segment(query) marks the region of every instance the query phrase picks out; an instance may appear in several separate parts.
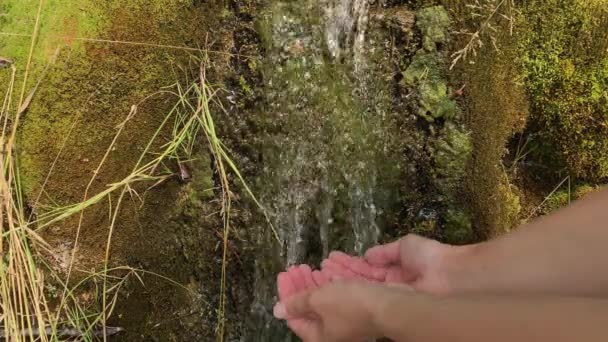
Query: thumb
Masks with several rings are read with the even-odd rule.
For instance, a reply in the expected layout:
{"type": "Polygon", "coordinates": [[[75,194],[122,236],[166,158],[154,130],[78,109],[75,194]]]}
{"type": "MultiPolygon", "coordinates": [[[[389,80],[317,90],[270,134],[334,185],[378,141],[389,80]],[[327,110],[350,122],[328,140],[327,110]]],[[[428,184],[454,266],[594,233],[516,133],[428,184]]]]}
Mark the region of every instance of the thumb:
{"type": "Polygon", "coordinates": [[[396,241],[383,245],[376,246],[369,249],[365,254],[365,260],[372,265],[382,267],[390,265],[397,264],[400,262],[400,247],[401,239],[396,241]]]}
{"type": "Polygon", "coordinates": [[[408,269],[412,272],[418,272],[422,271],[432,262],[441,246],[439,242],[432,240],[414,234],[410,234],[401,239],[400,251],[400,255],[402,266],[408,269]]]}

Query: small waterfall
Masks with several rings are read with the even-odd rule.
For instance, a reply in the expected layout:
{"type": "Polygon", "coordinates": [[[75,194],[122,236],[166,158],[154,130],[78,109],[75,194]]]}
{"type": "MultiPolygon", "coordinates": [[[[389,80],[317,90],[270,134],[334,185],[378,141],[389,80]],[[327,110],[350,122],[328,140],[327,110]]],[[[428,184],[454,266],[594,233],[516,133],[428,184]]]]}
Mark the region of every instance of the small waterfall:
{"type": "Polygon", "coordinates": [[[304,263],[317,264],[333,249],[360,254],[377,241],[383,227],[377,220],[384,207],[392,205],[385,200],[399,187],[391,183],[398,165],[388,156],[391,140],[386,120],[389,96],[368,96],[367,88],[377,91],[386,88],[384,73],[361,76],[361,67],[369,64],[365,38],[369,8],[369,0],[322,0],[282,1],[276,0],[271,2],[258,27],[267,53],[264,65],[266,105],[258,118],[265,128],[261,142],[264,170],[258,180],[257,192],[279,232],[281,245],[276,244],[267,233],[261,234],[259,256],[256,260],[256,279],[252,326],[266,328],[251,330],[249,341],[284,341],[290,339],[285,327],[270,318],[276,294],[275,275],[289,265],[304,263]]]}
{"type": "Polygon", "coordinates": [[[330,254],[330,240],[329,238],[330,228],[334,221],[333,215],[335,191],[330,186],[327,180],[323,180],[321,187],[321,197],[316,208],[316,216],[319,227],[319,235],[322,251],[322,257],[325,258],[330,254]]]}
{"type": "Polygon", "coordinates": [[[326,0],[322,2],[325,9],[325,18],[326,22],[325,35],[327,47],[333,57],[338,59],[345,53],[352,53],[356,64],[361,63],[365,41],[365,34],[368,20],[369,0],[326,0]]]}
{"type": "Polygon", "coordinates": [[[302,177],[301,171],[306,168],[311,159],[307,158],[309,154],[300,149],[291,153],[283,153],[281,159],[285,162],[280,165],[275,179],[280,180],[284,187],[268,204],[271,209],[271,215],[279,232],[279,236],[284,246],[282,253],[286,265],[292,265],[300,263],[304,260],[307,254],[309,242],[307,238],[311,232],[310,217],[313,211],[318,189],[318,181],[313,178],[302,177]]]}
{"type": "Polygon", "coordinates": [[[372,245],[377,242],[380,234],[380,229],[376,222],[377,210],[374,201],[374,187],[372,182],[372,186],[362,187],[358,184],[355,184],[349,193],[349,197],[351,201],[351,221],[354,238],[354,250],[357,254],[361,255],[372,245]]]}

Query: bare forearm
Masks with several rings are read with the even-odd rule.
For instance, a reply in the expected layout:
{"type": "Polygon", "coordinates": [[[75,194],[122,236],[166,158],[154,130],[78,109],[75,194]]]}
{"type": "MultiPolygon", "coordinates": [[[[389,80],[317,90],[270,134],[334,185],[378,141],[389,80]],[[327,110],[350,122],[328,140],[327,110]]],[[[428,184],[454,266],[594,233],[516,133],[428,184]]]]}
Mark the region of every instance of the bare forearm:
{"type": "Polygon", "coordinates": [[[530,341],[538,342],[583,341],[590,342],[606,340],[605,323],[608,319],[608,301],[585,298],[564,298],[500,297],[486,296],[439,298],[425,297],[417,295],[401,295],[400,298],[393,298],[385,304],[378,316],[379,331],[387,337],[399,342],[467,341],[491,341],[495,342],[530,341]]]}
{"type": "Polygon", "coordinates": [[[452,254],[447,254],[443,264],[443,268],[451,293],[548,293],[564,295],[577,295],[604,296],[608,295],[608,272],[603,272],[608,266],[608,190],[593,195],[557,213],[521,227],[509,234],[485,243],[455,249],[452,254]]]}

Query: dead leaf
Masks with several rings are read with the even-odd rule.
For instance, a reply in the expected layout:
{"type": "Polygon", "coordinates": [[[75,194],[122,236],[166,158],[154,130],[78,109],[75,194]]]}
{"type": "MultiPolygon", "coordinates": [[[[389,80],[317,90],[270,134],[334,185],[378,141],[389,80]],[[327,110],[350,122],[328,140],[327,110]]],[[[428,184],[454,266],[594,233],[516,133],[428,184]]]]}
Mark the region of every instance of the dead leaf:
{"type": "Polygon", "coordinates": [[[25,100],[22,102],[19,108],[17,116],[22,114],[26,111],[30,104],[37,90],[46,76],[52,63],[56,58],[59,54],[60,50],[59,46],[55,51],[54,55],[46,66],[43,72],[41,77],[36,84],[25,100]]]}
{"type": "Polygon", "coordinates": [[[27,110],[34,96],[37,89],[37,85],[30,93],[20,106],[18,111],[18,115],[20,115],[27,110]]]}

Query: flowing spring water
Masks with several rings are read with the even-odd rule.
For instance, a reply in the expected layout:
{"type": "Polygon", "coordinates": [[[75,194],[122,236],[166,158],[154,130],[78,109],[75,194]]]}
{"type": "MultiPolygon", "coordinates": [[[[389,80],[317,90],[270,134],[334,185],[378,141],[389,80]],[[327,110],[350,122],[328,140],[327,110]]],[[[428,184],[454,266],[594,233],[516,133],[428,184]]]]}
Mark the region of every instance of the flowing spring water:
{"type": "Polygon", "coordinates": [[[325,10],[326,25],[325,32],[326,43],[331,55],[335,58],[339,58],[345,53],[352,53],[356,64],[362,62],[365,39],[365,34],[367,26],[369,6],[369,0],[326,0],[322,3],[325,10]]]}
{"type": "Polygon", "coordinates": [[[291,339],[283,324],[272,319],[272,307],[276,300],[276,274],[287,266],[302,263],[318,264],[331,250],[336,249],[359,254],[377,241],[382,230],[381,216],[394,205],[395,179],[400,167],[391,157],[393,140],[387,113],[390,107],[390,97],[382,73],[375,69],[366,35],[370,6],[368,0],[304,0],[296,1],[270,1],[257,27],[267,53],[264,67],[266,102],[259,119],[265,129],[261,148],[263,152],[263,171],[257,182],[257,190],[279,234],[280,242],[273,240],[266,227],[260,227],[259,256],[256,260],[256,277],[249,334],[244,339],[254,341],[282,341],[291,339]]]}

